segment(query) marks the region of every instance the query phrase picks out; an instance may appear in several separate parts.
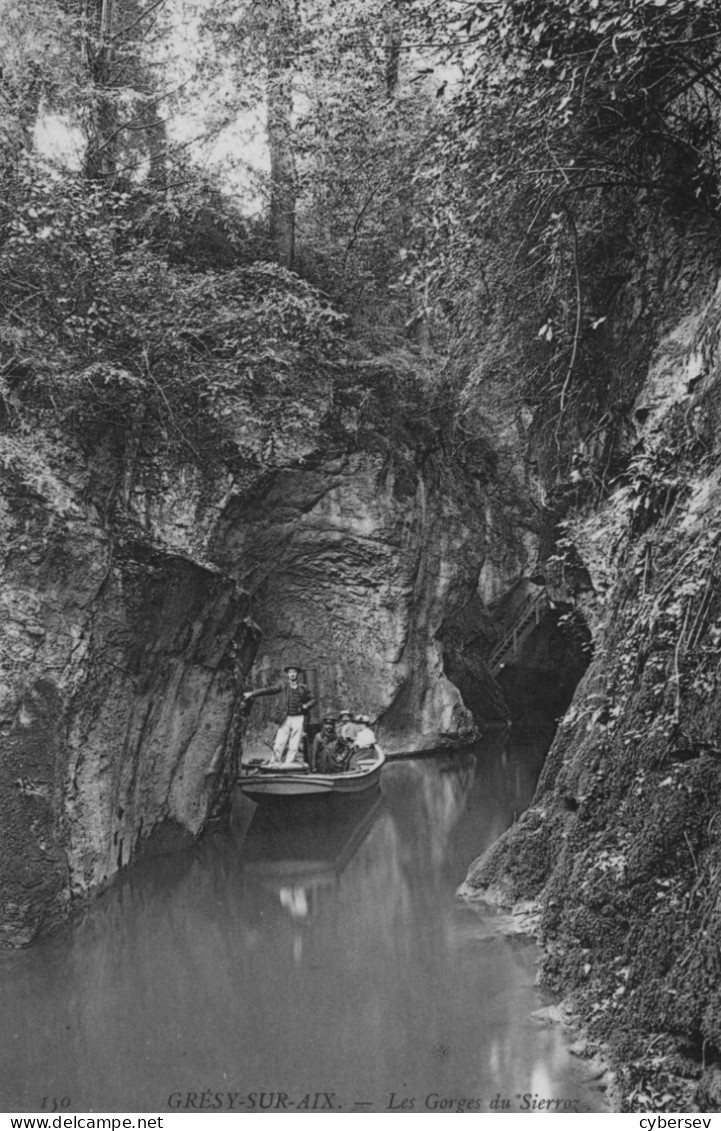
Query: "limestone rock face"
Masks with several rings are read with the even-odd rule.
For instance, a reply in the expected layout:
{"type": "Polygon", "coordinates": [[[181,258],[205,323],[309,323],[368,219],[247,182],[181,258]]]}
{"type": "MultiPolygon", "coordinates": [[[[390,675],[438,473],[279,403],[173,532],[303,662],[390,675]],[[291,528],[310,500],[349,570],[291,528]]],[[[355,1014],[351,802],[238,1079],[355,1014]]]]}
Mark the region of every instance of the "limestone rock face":
{"type": "MultiPolygon", "coordinates": [[[[349,709],[372,715],[380,742],[389,752],[423,749],[472,738],[477,729],[470,706],[444,670],[443,622],[472,602],[485,552],[482,507],[474,505],[474,484],[466,484],[468,495],[442,495],[429,470],[419,469],[409,457],[388,460],[367,451],[332,459],[310,468],[297,467],[268,476],[258,491],[227,503],[211,547],[212,557],[249,592],[254,616],[264,636],[253,678],[254,686],[277,682],[289,660],[296,662],[319,701],[318,711],[349,709]]],[[[247,756],[266,753],[277,720],[278,702],[269,697],[256,701],[243,745],[247,756]]],[[[478,710],[477,720],[504,718],[502,701],[489,678],[488,697],[478,710]]]]}
{"type": "MultiPolygon", "coordinates": [[[[632,411],[637,433],[625,472],[602,503],[577,508],[565,525],[569,539],[594,588],[582,597],[595,640],[595,656],[557,733],[530,809],[470,870],[465,893],[508,903],[539,898],[542,909],[540,932],[546,948],[543,968],[548,984],[573,996],[595,1035],[609,1042],[635,1074],[626,1076],[629,1094],[640,1079],[653,1080],[661,1062],[675,1062],[680,1078],[677,1107],[693,1102],[691,1081],[700,1074],[701,1048],[708,1065],[721,1049],[721,966],[719,959],[721,848],[717,826],[721,798],[721,724],[718,653],[721,636],[721,472],[721,355],[721,289],[661,337],[632,411]],[[652,1033],[656,1061],[647,1052],[652,1033]]],[[[712,1103],[718,1081],[707,1073],[698,1103],[712,1103]]]]}
{"type": "Polygon", "coordinates": [[[463,745],[486,723],[507,720],[507,708],[486,662],[496,632],[487,604],[514,587],[529,566],[534,520],[508,472],[495,496],[490,441],[455,459],[431,425],[397,418],[360,429],[352,406],[332,412],[311,384],[300,381],[297,392],[272,411],[239,400],[223,456],[191,449],[140,412],[124,427],[100,427],[81,438],[40,412],[21,435],[0,432],[0,458],[8,473],[0,491],[2,613],[0,620],[0,879],[0,931],[6,942],[20,943],[64,914],[75,899],[101,886],[140,851],[194,837],[228,799],[234,759],[264,754],[275,733],[279,700],[259,699],[247,720],[239,709],[243,690],[280,679],[289,660],[299,665],[319,702],[314,714],[345,707],[372,716],[378,739],[389,753],[463,745]],[[508,514],[524,515],[520,535],[508,514]]]}
{"type": "Polygon", "coordinates": [[[146,436],[127,448],[101,436],[89,454],[68,436],[39,429],[21,440],[3,437],[3,460],[9,470],[2,493],[2,617],[0,621],[0,725],[4,744],[0,776],[1,931],[4,942],[19,944],[64,915],[74,900],[96,889],[147,846],[165,846],[195,836],[227,796],[232,757],[265,753],[274,733],[277,705],[272,698],[259,701],[247,726],[238,709],[243,688],[278,678],[290,658],[302,666],[322,710],[348,708],[374,716],[379,739],[389,752],[460,744],[476,736],[480,724],[506,718],[506,708],[485,664],[488,626],[476,588],[486,552],[483,492],[477,481],[429,457],[422,461],[412,446],[318,454],[318,436],[288,437],[288,465],[267,467],[256,452],[237,475],[202,474],[164,456],[146,436]]]}
{"type": "Polygon", "coordinates": [[[41,458],[37,455],[42,437],[34,436],[33,446],[4,452],[9,473],[4,483],[0,603],[0,724],[2,739],[0,766],[0,939],[12,945],[28,941],[39,928],[58,920],[74,897],[100,886],[165,824],[192,837],[205,824],[217,788],[238,685],[237,672],[252,662],[258,632],[247,618],[248,601],[231,577],[143,542],[111,536],[85,495],[83,476],[48,442],[41,458]]]}

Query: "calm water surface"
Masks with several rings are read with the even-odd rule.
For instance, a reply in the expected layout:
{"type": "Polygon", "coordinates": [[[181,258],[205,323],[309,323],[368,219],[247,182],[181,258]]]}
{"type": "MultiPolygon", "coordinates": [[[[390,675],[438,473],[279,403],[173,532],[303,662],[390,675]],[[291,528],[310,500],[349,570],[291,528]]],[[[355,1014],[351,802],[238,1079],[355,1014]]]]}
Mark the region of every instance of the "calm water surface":
{"type": "Polygon", "coordinates": [[[530,1108],[534,1099],[555,1098],[583,1111],[605,1111],[602,1093],[567,1049],[563,1035],[528,1016],[551,1000],[534,988],[536,948],[526,941],[501,937],[493,929],[493,914],[472,911],[454,897],[471,860],[501,833],[530,800],[543,753],[533,745],[494,737],[471,754],[387,763],[380,794],[349,805],[332,819],[289,828],[288,814],[238,803],[231,833],[214,835],[187,852],[141,864],[92,906],[83,923],[23,952],[0,953],[0,1111],[37,1111],[45,1096],[61,1100],[66,1111],[160,1111],[201,1105],[248,1112],[285,1092],[290,1103],[326,1104],[314,1094],[332,1092],[338,1110],[379,1112],[413,1098],[415,1111],[430,1111],[442,1099],[475,1098],[486,1111],[498,1095],[509,1098],[510,1110],[530,1108]]]}

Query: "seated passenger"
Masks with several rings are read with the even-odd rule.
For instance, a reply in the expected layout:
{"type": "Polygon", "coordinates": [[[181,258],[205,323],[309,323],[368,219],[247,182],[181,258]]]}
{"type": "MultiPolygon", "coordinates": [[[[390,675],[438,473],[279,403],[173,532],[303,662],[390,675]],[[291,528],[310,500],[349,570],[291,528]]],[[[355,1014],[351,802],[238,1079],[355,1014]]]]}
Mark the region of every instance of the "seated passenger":
{"type": "Polygon", "coordinates": [[[360,725],[350,710],[345,709],[340,712],[340,719],[338,727],[338,735],[348,741],[353,742],[360,728],[360,725]]]}
{"type": "Polygon", "coordinates": [[[363,715],[358,717],[359,728],[355,736],[354,744],[357,748],[364,751],[368,751],[375,746],[376,741],[376,737],[373,731],[370,727],[370,717],[363,715]]]}
{"type": "Polygon", "coordinates": [[[339,736],[329,721],[327,726],[317,737],[316,743],[314,743],[314,754],[316,761],[315,770],[320,773],[332,774],[345,772],[349,767],[349,762],[354,747],[345,739],[339,736]]]}
{"type": "Polygon", "coordinates": [[[326,763],[328,767],[326,772],[331,773],[343,773],[352,768],[351,763],[353,748],[346,740],[338,737],[333,747],[329,748],[326,753],[326,763]]]}
{"type": "Polygon", "coordinates": [[[334,747],[337,741],[336,726],[336,716],[327,713],[322,720],[322,728],[313,741],[310,759],[311,772],[319,772],[323,773],[332,772],[325,768],[327,763],[327,753],[331,747],[334,747]]]}

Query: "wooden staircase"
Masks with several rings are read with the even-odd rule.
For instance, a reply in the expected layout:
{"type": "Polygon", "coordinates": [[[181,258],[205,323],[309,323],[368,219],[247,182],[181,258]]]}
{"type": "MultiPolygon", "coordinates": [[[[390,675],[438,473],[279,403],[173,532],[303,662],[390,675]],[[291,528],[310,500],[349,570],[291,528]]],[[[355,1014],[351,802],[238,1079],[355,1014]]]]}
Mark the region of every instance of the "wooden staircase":
{"type": "Polygon", "coordinates": [[[509,660],[516,658],[520,647],[539,623],[549,607],[548,597],[544,588],[531,594],[521,603],[515,612],[513,620],[491,653],[489,660],[490,672],[495,677],[509,660]]]}

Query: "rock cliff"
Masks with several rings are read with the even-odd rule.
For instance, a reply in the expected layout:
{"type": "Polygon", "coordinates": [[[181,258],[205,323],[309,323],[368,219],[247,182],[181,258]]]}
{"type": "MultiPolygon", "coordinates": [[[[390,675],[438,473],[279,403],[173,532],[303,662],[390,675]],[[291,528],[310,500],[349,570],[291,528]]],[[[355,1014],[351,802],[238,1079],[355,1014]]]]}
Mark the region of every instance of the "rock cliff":
{"type": "Polygon", "coordinates": [[[531,899],[539,902],[544,981],[570,996],[594,1037],[606,1042],[618,1067],[627,1110],[717,1110],[715,1063],[721,1055],[721,966],[718,947],[721,858],[718,817],[721,800],[721,751],[718,650],[721,639],[721,452],[718,423],[721,400],[721,292],[706,287],[690,302],[680,294],[676,316],[666,310],[663,329],[631,408],[625,467],[601,499],[580,499],[567,512],[555,562],[557,591],[564,592],[563,571],[583,569],[585,581],[573,598],[594,631],[595,656],[558,731],[531,807],[470,871],[464,891],[469,897],[507,904],[531,899]]]}
{"type": "Polygon", "coordinates": [[[39,429],[19,440],[3,437],[5,478],[2,495],[3,569],[0,664],[3,757],[0,763],[2,904],[0,927],[2,941],[20,943],[64,914],[72,898],[100,886],[162,827],[192,836],[202,828],[220,784],[225,745],[237,689],[237,666],[252,662],[257,631],[247,617],[248,597],[219,569],[111,530],[89,498],[89,471],[78,450],[39,429]]]}
{"type": "MultiPolygon", "coordinates": [[[[264,631],[254,678],[258,686],[276,679],[290,656],[302,669],[323,710],[338,710],[345,706],[376,718],[379,739],[388,751],[423,749],[471,739],[477,730],[470,707],[476,707],[478,723],[506,716],[502,700],[486,673],[486,701],[465,703],[460,689],[444,673],[443,623],[471,603],[486,551],[479,488],[471,479],[448,494],[439,489],[437,466],[419,468],[408,451],[386,456],[364,451],[270,474],[251,492],[230,500],[220,515],[211,555],[251,595],[253,614],[264,631]]],[[[264,698],[256,705],[243,745],[249,754],[265,752],[277,711],[273,698],[264,698]]],[[[483,666],[478,664],[477,678],[483,681],[483,666]]]]}
{"type": "MultiPolygon", "coordinates": [[[[195,836],[227,798],[228,774],[241,745],[246,756],[263,751],[273,731],[273,700],[261,700],[247,724],[237,709],[239,691],[278,676],[291,654],[318,693],[320,710],[348,706],[374,715],[381,740],[390,751],[464,743],[486,723],[507,718],[507,709],[485,663],[495,626],[478,593],[479,574],[489,560],[486,491],[478,476],[416,442],[407,428],[393,442],[379,431],[360,445],[340,426],[331,434],[311,402],[298,417],[261,428],[249,414],[237,418],[235,462],[199,465],[142,422],[80,436],[37,412],[32,425],[3,432],[1,665],[3,759],[0,768],[2,903],[0,926],[3,942],[18,945],[63,917],[74,903],[101,886],[139,852],[167,848],[195,836]]],[[[522,570],[528,554],[522,545],[512,560],[522,570]]]]}

